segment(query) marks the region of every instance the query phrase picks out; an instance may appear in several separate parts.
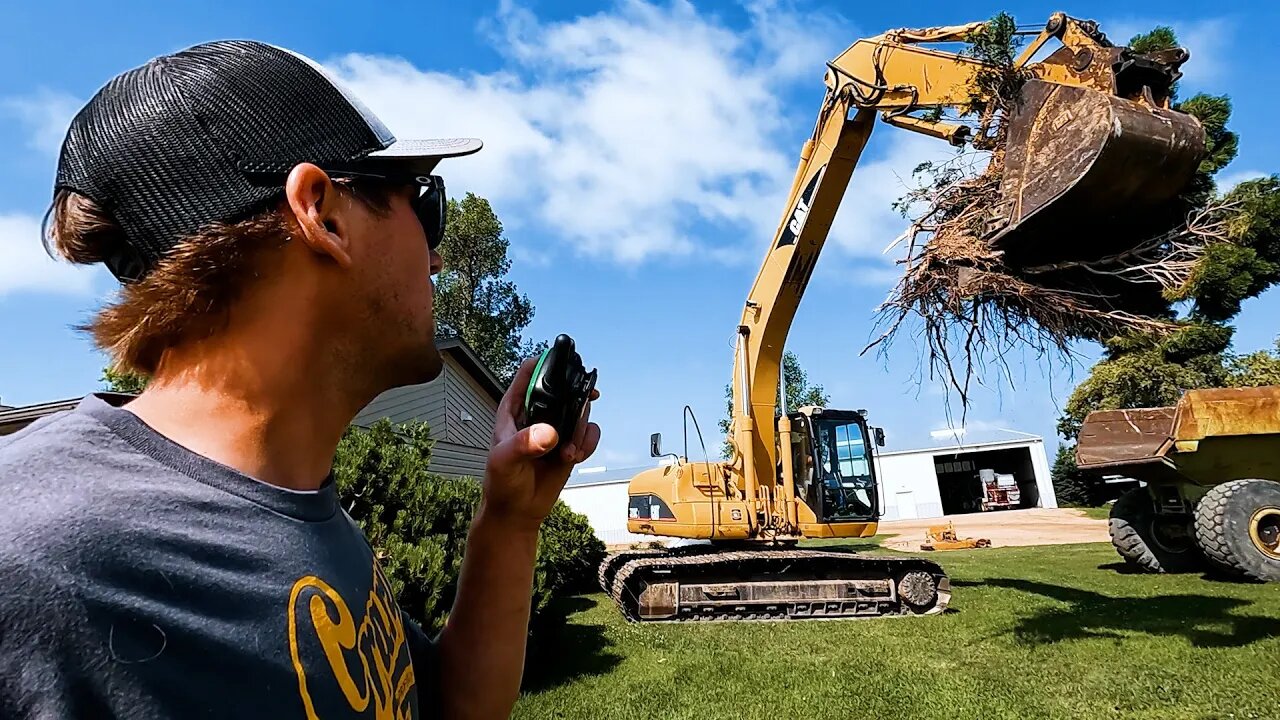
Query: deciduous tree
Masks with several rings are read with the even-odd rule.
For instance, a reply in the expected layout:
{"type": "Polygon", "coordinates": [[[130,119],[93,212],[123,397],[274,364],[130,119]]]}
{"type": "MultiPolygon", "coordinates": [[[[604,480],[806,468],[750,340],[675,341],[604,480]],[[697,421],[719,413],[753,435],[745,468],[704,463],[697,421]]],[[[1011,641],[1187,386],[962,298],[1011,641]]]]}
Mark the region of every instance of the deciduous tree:
{"type": "Polygon", "coordinates": [[[438,332],[459,335],[475,350],[504,385],[510,382],[523,359],[536,354],[546,347],[545,341],[535,343],[521,334],[534,317],[534,306],[507,276],[511,263],[508,254],[509,242],[503,233],[503,226],[488,200],[469,192],[461,200],[451,199],[448,206],[448,228],[439,248],[445,265],[436,280],[435,309],[438,332]]]}

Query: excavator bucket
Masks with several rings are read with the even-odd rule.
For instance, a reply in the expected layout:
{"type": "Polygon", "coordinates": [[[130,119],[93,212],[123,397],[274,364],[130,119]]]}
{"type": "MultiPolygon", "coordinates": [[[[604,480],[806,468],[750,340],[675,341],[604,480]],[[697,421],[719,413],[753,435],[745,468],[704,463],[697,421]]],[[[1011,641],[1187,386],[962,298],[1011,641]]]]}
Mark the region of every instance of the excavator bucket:
{"type": "Polygon", "coordinates": [[[1145,227],[1167,227],[1176,199],[1188,185],[1205,151],[1205,136],[1199,121],[1190,115],[1082,85],[1068,85],[1034,78],[1024,85],[1021,99],[1009,115],[1001,189],[1007,222],[990,240],[1012,266],[1036,265],[1068,259],[1098,258],[1124,250],[1112,246],[1116,238],[1133,237],[1145,227]]]}

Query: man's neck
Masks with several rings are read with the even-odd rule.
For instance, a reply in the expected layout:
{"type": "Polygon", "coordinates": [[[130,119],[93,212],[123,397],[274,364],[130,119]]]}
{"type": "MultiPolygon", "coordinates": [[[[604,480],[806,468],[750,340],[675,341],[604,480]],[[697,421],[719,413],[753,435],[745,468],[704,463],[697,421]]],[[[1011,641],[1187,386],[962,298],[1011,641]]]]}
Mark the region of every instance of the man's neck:
{"type": "Polygon", "coordinates": [[[352,391],[313,373],[303,372],[303,366],[282,361],[282,352],[248,363],[243,358],[207,357],[195,365],[168,360],[144,392],[125,407],[158,432],[188,449],[264,482],[295,490],[316,490],[328,476],[338,442],[355,414],[372,398],[352,391]],[[168,369],[176,366],[185,368],[178,372],[168,369]]]}

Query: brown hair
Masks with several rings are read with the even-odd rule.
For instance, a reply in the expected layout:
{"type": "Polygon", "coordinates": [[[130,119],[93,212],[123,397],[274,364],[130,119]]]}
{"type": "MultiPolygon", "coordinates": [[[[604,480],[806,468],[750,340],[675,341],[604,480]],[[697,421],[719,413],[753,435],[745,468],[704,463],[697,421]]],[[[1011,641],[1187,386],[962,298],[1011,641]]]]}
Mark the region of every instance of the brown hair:
{"type": "MultiPolygon", "coordinates": [[[[268,271],[273,253],[295,237],[296,226],[288,213],[275,204],[242,220],[226,223],[212,223],[174,245],[140,280],[123,284],[117,298],[100,309],[92,320],[76,328],[89,334],[94,344],[111,358],[114,370],[153,376],[165,349],[195,337],[206,337],[221,327],[233,302],[268,271]]],[[[127,241],[124,231],[99,204],[81,194],[59,189],[51,206],[46,239],[53,251],[74,264],[96,264],[116,254],[127,241]]],[[[389,210],[389,189],[334,181],[337,186],[354,195],[377,214],[389,210]]]]}

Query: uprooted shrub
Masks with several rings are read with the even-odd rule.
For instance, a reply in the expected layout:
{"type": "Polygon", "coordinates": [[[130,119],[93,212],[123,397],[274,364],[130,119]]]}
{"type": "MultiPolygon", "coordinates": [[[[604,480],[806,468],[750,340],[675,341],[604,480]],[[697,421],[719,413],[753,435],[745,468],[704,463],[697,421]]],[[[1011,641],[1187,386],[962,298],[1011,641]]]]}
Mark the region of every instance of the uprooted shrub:
{"type": "MultiPolygon", "coordinates": [[[[1014,66],[1019,40],[1013,18],[1002,13],[969,36],[962,52],[985,63],[972,79],[973,92],[952,120],[974,126],[974,143],[947,162],[921,164],[914,173],[920,184],[894,205],[911,223],[898,242],[906,245],[901,278],[877,311],[879,335],[863,351],[886,348],[906,321],[918,318],[932,376],[941,376],[966,407],[974,374],[987,367],[1004,368],[1004,354],[1019,347],[1040,355],[1068,355],[1070,345],[1079,340],[1099,341],[1128,333],[1171,334],[1183,325],[1173,307],[1200,274],[1203,258],[1215,248],[1233,244],[1232,224],[1238,224],[1239,199],[1215,196],[1211,176],[1234,156],[1235,136],[1224,129],[1229,106],[1224,99],[1201,95],[1174,106],[1200,119],[1207,133],[1208,154],[1188,186],[1164,207],[1135,220],[1133,227],[1095,227],[1072,238],[1069,226],[1060,238],[1036,237],[1031,240],[1056,250],[1074,241],[1115,250],[1037,263],[1013,262],[990,242],[991,231],[1009,212],[1000,187],[1005,170],[1008,123],[1030,74],[1014,66]]],[[[1163,50],[1158,38],[1145,42],[1141,51],[1163,50]]],[[[1163,44],[1175,42],[1170,32],[1163,44]]]]}
{"type": "MultiPolygon", "coordinates": [[[[365,429],[351,427],[342,438],[335,459],[335,474],[342,506],[360,526],[376,552],[399,603],[408,615],[433,636],[443,627],[454,600],[468,530],[481,496],[481,483],[475,479],[444,477],[430,472],[429,465],[433,443],[426,423],[395,425],[384,419],[365,429]]],[[[533,587],[531,630],[536,631],[559,618],[550,613],[553,599],[587,590],[604,555],[604,545],[594,534],[586,519],[559,501],[541,526],[533,587]]]]}

